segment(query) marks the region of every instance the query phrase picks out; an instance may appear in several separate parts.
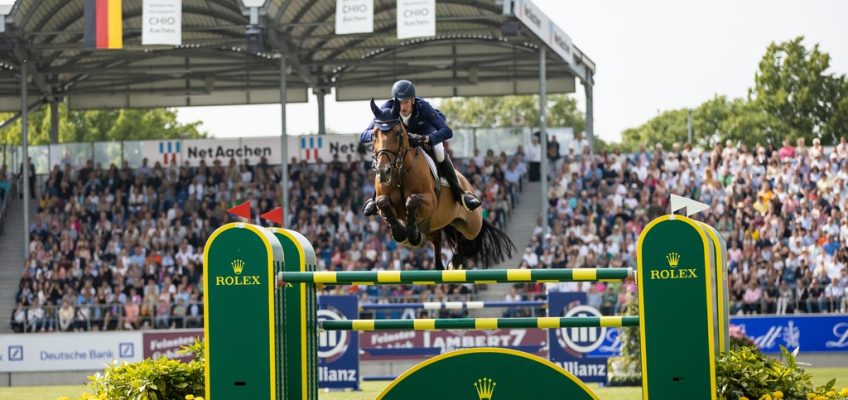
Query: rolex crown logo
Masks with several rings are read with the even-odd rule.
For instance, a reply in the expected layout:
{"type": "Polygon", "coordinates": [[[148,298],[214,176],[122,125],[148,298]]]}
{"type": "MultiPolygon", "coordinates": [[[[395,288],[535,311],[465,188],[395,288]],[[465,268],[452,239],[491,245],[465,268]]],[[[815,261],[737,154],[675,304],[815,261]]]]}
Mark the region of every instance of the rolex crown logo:
{"type": "Polygon", "coordinates": [[[239,259],[234,259],[231,263],[232,268],[234,273],[238,275],[242,273],[245,264],[243,260],[239,259]]]}
{"type": "Polygon", "coordinates": [[[666,254],[666,258],[670,267],[673,268],[677,267],[679,263],[680,257],[679,253],[673,252],[666,254]]]}
{"type": "Polygon", "coordinates": [[[485,377],[477,380],[474,384],[479,400],[491,400],[493,395],[496,384],[491,378],[485,378],[485,377]]]}

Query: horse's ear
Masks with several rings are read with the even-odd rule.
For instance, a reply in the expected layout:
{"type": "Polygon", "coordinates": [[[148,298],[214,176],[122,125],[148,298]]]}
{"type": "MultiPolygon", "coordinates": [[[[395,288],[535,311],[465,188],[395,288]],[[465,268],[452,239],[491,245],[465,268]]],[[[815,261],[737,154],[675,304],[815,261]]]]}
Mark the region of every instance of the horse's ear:
{"type": "Polygon", "coordinates": [[[399,100],[396,98],[394,98],[392,109],[392,115],[394,118],[398,118],[399,116],[400,109],[399,106],[399,100]]]}
{"type": "Polygon", "coordinates": [[[381,109],[377,106],[373,97],[372,98],[370,104],[372,111],[375,117],[380,117],[382,113],[381,109]]]}

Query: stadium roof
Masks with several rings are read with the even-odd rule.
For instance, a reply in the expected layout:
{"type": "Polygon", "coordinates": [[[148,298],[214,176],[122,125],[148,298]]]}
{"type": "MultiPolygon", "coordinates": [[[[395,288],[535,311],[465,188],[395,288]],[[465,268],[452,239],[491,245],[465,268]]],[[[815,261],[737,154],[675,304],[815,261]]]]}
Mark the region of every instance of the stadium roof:
{"type": "MultiPolygon", "coordinates": [[[[0,34],[0,111],[20,111],[20,65],[26,59],[31,105],[55,98],[66,98],[73,109],[96,108],[251,104],[280,102],[280,54],[286,55],[288,102],[306,102],[309,88],[324,92],[334,87],[337,100],[357,100],[386,97],[389,86],[397,79],[412,79],[426,97],[525,94],[539,93],[539,46],[549,46],[547,61],[548,93],[575,92],[575,78],[591,84],[595,64],[565,37],[570,52],[566,58],[556,45],[564,42],[554,36],[555,24],[533,28],[527,25],[528,17],[538,23],[537,10],[522,0],[436,0],[436,37],[398,41],[396,34],[396,0],[374,0],[374,33],[335,35],[336,0],[266,0],[259,23],[265,30],[264,51],[249,53],[246,39],[247,13],[238,0],[182,0],[182,46],[141,46],[142,0],[123,0],[123,50],[95,50],[83,48],[83,1],[51,0],[17,0],[5,20],[5,32],[0,34]]],[[[542,13],[541,25],[549,23],[542,13]]]]}

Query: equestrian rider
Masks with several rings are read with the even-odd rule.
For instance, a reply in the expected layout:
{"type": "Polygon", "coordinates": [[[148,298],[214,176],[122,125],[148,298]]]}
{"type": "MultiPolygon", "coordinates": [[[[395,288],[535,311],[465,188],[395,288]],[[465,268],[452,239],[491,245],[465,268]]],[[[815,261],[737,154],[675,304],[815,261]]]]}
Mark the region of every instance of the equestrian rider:
{"type": "MultiPolygon", "coordinates": [[[[460,185],[454,168],[450,158],[446,153],[442,142],[453,137],[452,130],[446,125],[445,116],[420,97],[416,97],[415,86],[408,80],[399,80],[393,86],[391,92],[391,99],[384,103],[381,108],[390,110],[394,105],[394,100],[399,102],[401,120],[408,133],[410,146],[416,146],[427,145],[431,146],[436,159],[440,175],[446,179],[455,199],[469,211],[476,209],[482,204],[475,194],[463,190],[460,185]]],[[[374,120],[362,133],[360,139],[361,143],[368,143],[373,141],[374,120]]],[[[366,201],[363,211],[366,216],[377,215],[376,205],[373,198],[366,201]]]]}

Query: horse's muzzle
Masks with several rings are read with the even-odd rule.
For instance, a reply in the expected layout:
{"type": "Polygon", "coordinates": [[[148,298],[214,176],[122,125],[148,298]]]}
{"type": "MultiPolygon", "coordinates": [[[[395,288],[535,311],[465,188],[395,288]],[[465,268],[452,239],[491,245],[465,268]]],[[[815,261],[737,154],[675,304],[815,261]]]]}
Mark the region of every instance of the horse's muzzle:
{"type": "Polygon", "coordinates": [[[378,177],[379,180],[382,185],[386,185],[390,183],[391,181],[391,167],[383,167],[378,169],[377,173],[378,177]]]}

